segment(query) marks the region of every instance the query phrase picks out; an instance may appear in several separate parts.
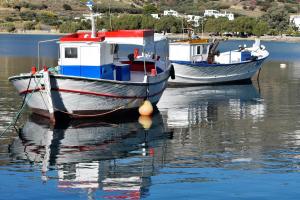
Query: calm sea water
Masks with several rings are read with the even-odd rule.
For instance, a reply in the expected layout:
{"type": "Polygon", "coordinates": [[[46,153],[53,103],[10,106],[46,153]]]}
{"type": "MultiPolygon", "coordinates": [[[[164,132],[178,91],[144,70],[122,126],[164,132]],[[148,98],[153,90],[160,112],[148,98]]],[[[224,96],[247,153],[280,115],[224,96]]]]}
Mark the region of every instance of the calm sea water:
{"type": "MultiPolygon", "coordinates": [[[[262,42],[272,54],[263,66],[258,83],[254,77],[253,84],[243,85],[210,86],[183,88],[167,88],[158,106],[159,112],[153,116],[151,128],[144,128],[139,121],[146,120],[137,118],[109,121],[75,121],[62,127],[52,128],[44,119],[31,115],[27,109],[18,122],[16,129],[10,129],[0,140],[0,199],[146,199],[300,199],[300,167],[300,44],[281,42],[262,42]],[[288,64],[284,70],[279,67],[282,62],[288,64]]],[[[36,36],[0,35],[0,128],[1,132],[6,128],[20,107],[21,99],[7,79],[11,75],[27,72],[37,61],[37,41],[54,38],[57,36],[36,36]]],[[[57,54],[55,44],[42,50],[41,65],[56,65],[57,54]]],[[[232,48],[244,43],[250,45],[250,41],[226,41],[221,45],[221,49],[232,48]]]]}

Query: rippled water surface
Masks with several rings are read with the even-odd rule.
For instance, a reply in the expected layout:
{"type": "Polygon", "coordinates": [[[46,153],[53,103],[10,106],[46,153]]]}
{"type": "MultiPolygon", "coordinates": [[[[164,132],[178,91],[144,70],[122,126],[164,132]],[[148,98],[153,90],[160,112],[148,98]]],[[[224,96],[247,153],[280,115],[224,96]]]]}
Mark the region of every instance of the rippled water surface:
{"type": "MultiPolygon", "coordinates": [[[[58,127],[51,127],[45,119],[30,114],[30,110],[25,110],[15,129],[11,129],[0,138],[0,199],[153,199],[299,199],[300,171],[300,44],[281,42],[262,42],[272,54],[264,64],[258,82],[254,76],[253,84],[178,88],[167,88],[158,106],[159,112],[154,115],[151,122],[147,119],[136,118],[103,121],[97,120],[74,121],[69,124],[58,127]],[[141,121],[151,124],[150,128],[141,125],[141,121]],[[280,68],[281,63],[287,63],[285,70],[280,68]]],[[[0,131],[4,131],[18,111],[22,100],[7,79],[10,76],[30,70],[31,66],[36,64],[37,40],[52,39],[57,36],[32,36],[0,35],[0,131]]],[[[55,44],[42,50],[41,64],[56,65],[57,54],[55,44]]],[[[220,48],[225,49],[236,47],[241,44],[251,45],[250,41],[225,41],[220,48]]]]}

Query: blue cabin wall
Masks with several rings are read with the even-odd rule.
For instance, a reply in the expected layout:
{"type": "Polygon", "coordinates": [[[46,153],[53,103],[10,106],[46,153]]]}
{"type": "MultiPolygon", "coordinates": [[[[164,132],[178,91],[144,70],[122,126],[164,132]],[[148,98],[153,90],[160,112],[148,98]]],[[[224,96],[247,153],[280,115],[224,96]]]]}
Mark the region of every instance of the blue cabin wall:
{"type": "Polygon", "coordinates": [[[79,43],[70,42],[66,43],[60,43],[60,53],[61,57],[59,61],[60,69],[60,73],[64,75],[74,76],[78,76],[90,78],[94,78],[107,79],[114,80],[114,74],[113,55],[111,49],[111,45],[104,42],[88,44],[89,43],[79,43]],[[70,57],[70,52],[66,49],[78,49],[73,51],[74,55],[70,57]]]}
{"type": "Polygon", "coordinates": [[[108,79],[112,80],[114,79],[114,75],[113,71],[114,69],[114,65],[112,64],[107,64],[109,65],[97,66],[60,66],[60,73],[64,75],[75,76],[80,76],[90,78],[95,78],[108,79]]]}
{"type": "Polygon", "coordinates": [[[130,65],[128,64],[123,64],[119,63],[121,64],[116,64],[115,67],[115,72],[116,76],[115,79],[119,81],[129,81],[131,79],[130,74],[130,65]]]}

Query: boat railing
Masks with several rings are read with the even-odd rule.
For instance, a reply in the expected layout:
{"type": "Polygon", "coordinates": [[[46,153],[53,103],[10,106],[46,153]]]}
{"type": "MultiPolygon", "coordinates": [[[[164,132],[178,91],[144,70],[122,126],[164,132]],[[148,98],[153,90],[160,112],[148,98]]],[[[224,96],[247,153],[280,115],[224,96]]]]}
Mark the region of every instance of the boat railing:
{"type": "Polygon", "coordinates": [[[56,42],[54,41],[59,41],[59,39],[49,39],[51,40],[46,40],[38,41],[38,56],[37,67],[39,71],[40,69],[40,47],[41,49],[40,45],[45,43],[56,42]]]}
{"type": "Polygon", "coordinates": [[[199,54],[192,56],[192,62],[195,63],[196,62],[207,61],[207,55],[202,54],[199,54]]]}

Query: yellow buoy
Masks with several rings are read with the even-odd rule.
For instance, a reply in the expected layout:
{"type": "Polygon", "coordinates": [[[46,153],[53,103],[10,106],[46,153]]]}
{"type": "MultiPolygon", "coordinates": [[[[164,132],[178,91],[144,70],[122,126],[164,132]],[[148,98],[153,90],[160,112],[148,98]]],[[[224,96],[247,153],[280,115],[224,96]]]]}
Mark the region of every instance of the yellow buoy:
{"type": "Polygon", "coordinates": [[[138,122],[142,125],[144,129],[149,129],[151,127],[152,123],[152,118],[149,116],[140,116],[138,120],[138,122]]]}
{"type": "Polygon", "coordinates": [[[145,116],[150,116],[153,112],[153,107],[150,101],[149,100],[145,100],[141,106],[139,107],[139,111],[140,115],[145,116]]]}

